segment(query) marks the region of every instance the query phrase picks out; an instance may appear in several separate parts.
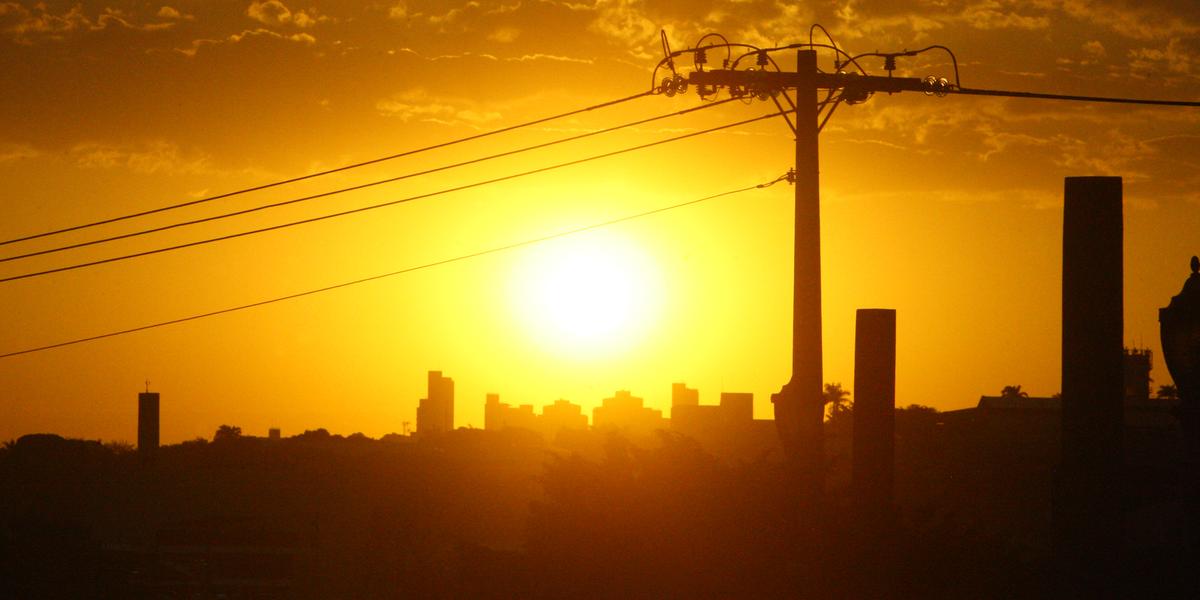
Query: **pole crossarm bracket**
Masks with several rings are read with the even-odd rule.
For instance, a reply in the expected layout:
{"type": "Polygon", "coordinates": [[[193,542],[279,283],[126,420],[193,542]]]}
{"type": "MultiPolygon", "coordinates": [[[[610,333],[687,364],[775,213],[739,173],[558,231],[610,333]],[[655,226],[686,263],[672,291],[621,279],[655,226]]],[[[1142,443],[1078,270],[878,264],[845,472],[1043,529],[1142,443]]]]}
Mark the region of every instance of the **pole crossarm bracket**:
{"type": "Polygon", "coordinates": [[[941,95],[955,91],[952,85],[946,79],[879,76],[850,73],[805,73],[750,70],[721,70],[692,71],[687,78],[688,84],[696,86],[700,89],[726,87],[750,93],[771,92],[796,88],[803,85],[811,85],[814,79],[817,89],[841,90],[844,97],[849,100],[866,97],[877,92],[892,94],[907,91],[941,95]]]}
{"type": "Polygon", "coordinates": [[[1189,107],[1200,107],[1200,102],[1187,100],[1167,100],[1093,96],[967,88],[959,87],[944,78],[928,77],[923,78],[864,75],[853,73],[807,73],[753,70],[735,70],[722,69],[691,72],[685,82],[704,92],[722,87],[728,87],[734,96],[768,95],[784,90],[811,85],[814,80],[816,89],[841,90],[841,99],[850,104],[856,104],[866,100],[873,93],[919,92],[940,97],[951,94],[1051,100],[1189,107]]]}

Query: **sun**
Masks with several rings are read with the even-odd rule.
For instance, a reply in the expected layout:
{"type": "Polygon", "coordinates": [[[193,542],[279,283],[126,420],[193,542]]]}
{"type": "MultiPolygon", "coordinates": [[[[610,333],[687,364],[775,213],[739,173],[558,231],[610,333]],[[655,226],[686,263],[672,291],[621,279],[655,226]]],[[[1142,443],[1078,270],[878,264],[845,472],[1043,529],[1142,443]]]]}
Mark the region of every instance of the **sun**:
{"type": "Polygon", "coordinates": [[[645,334],[657,311],[660,295],[653,261],[630,240],[611,233],[592,232],[584,235],[555,241],[530,251],[515,271],[512,296],[526,328],[539,340],[557,349],[581,353],[590,353],[628,346],[645,334]]]}

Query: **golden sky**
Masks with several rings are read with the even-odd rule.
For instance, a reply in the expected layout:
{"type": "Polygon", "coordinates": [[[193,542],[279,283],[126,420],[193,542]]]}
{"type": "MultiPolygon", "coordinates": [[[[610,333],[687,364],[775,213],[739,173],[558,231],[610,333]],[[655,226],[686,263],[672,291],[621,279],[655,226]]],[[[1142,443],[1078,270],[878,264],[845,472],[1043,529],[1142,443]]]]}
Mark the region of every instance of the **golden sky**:
{"type": "MultiPolygon", "coordinates": [[[[821,22],[850,53],[944,44],[955,50],[966,87],[1190,100],[1200,99],[1200,6],[1193,2],[970,1],[800,2],[749,0],[669,1],[132,2],[0,2],[0,240],[194,199],[445,141],[644,91],[661,53],[659,29],[680,49],[710,31],[760,46],[806,41],[810,24],[821,22]]],[[[223,422],[260,435],[273,425],[290,434],[317,427],[379,436],[414,420],[427,369],[440,369],[457,381],[457,425],[482,426],[484,393],[539,406],[562,397],[591,408],[620,388],[666,409],[672,381],[685,381],[711,403],[721,391],[753,391],[757,417],[770,417],[769,395],[787,381],[790,345],[791,188],[779,184],[567,238],[257,309],[0,361],[0,440],[42,430],[89,438],[134,439],[136,395],[147,378],[163,396],[163,442],[208,436],[223,422]],[[606,298],[597,310],[625,306],[605,334],[580,326],[578,313],[557,314],[554,284],[581,270],[607,274],[588,296],[606,298]]],[[[821,137],[826,381],[853,383],[853,310],[871,306],[898,309],[897,403],[960,409],[1012,383],[1040,396],[1059,391],[1062,177],[1079,175],[1123,175],[1126,204],[1126,341],[1155,350],[1155,383],[1169,381],[1159,355],[1156,310],[1180,289],[1200,231],[1200,110],[986,98],[878,95],[863,105],[841,107],[821,137]]],[[[342,218],[113,264],[0,284],[0,354],[199,313],[427,263],[771,180],[791,167],[793,141],[784,123],[770,120],[582,165],[342,218]]],[[[771,103],[733,103],[587,140],[275,210],[79,250],[0,264],[1,277],[205,238],[418,194],[631,146],[772,112],[771,103]]],[[[645,98],[563,120],[306,182],[59,237],[0,247],[2,257],[389,177],[700,105],[696,95],[645,98]]],[[[944,54],[901,60],[898,76],[952,75],[944,54]]],[[[882,75],[878,58],[863,65],[882,75]]]]}

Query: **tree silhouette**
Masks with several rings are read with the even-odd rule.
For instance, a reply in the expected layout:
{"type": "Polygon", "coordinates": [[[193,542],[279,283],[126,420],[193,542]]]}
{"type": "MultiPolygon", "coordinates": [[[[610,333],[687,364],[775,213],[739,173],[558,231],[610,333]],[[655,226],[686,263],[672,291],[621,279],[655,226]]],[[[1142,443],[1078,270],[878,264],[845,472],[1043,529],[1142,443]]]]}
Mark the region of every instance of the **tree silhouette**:
{"type": "Polygon", "coordinates": [[[1175,384],[1167,384],[1159,386],[1156,394],[1156,398],[1162,400],[1178,400],[1179,396],[1178,389],[1175,384]]]}
{"type": "Polygon", "coordinates": [[[849,399],[851,395],[849,391],[844,389],[840,383],[825,383],[824,388],[823,397],[825,405],[829,405],[828,414],[831,419],[833,415],[851,411],[853,404],[849,399]]]}
{"type": "Polygon", "coordinates": [[[214,435],[213,441],[216,442],[226,440],[231,440],[239,438],[242,436],[242,429],[238,426],[224,425],[223,423],[217,430],[214,435]]]}
{"type": "Polygon", "coordinates": [[[1028,398],[1029,394],[1022,390],[1022,385],[1009,385],[1002,388],[1000,395],[1001,398],[1012,400],[1024,398],[1028,398]]]}

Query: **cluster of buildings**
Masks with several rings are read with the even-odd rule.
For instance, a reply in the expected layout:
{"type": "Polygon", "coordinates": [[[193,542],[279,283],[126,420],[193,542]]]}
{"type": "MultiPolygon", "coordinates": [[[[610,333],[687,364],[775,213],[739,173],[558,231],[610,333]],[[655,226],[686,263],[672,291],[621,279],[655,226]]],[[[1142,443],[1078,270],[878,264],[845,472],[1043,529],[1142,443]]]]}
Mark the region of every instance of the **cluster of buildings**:
{"type": "MultiPolygon", "coordinates": [[[[531,404],[511,405],[500,401],[499,394],[486,394],[483,428],[493,431],[515,428],[534,431],[552,443],[562,431],[618,430],[633,438],[648,437],[660,430],[676,432],[692,438],[714,453],[751,456],[758,452],[776,447],[778,438],[773,420],[753,418],[753,393],[722,392],[716,405],[700,404],[698,390],[676,382],[672,385],[670,417],[665,417],[662,410],[646,407],[643,399],[625,390],[618,391],[593,409],[590,422],[581,405],[560,399],[536,412],[531,404]]],[[[1151,399],[1151,379],[1152,357],[1149,350],[1125,349],[1124,370],[1126,419],[1131,427],[1153,430],[1169,428],[1173,422],[1168,413],[1175,403],[1151,399]]],[[[455,382],[440,371],[429,371],[426,396],[418,403],[416,434],[423,435],[452,431],[454,427],[455,382]]],[[[1016,397],[982,396],[977,407],[944,413],[950,419],[988,415],[1053,415],[1046,424],[1057,427],[1057,415],[1061,408],[1060,397],[1016,397]]],[[[147,391],[138,394],[138,448],[145,450],[159,447],[159,393],[147,391]]],[[[279,428],[271,428],[268,435],[273,441],[280,438],[279,428]]]]}
{"type": "MultiPolygon", "coordinates": [[[[777,438],[773,420],[758,420],[753,418],[753,393],[722,392],[718,405],[700,405],[698,391],[679,382],[672,385],[672,401],[670,417],[664,417],[662,410],[647,407],[643,399],[626,390],[618,391],[592,410],[591,424],[582,406],[562,399],[543,407],[539,415],[530,404],[512,405],[500,401],[499,394],[486,394],[483,428],[494,431],[515,428],[536,432],[553,442],[562,431],[617,430],[633,438],[649,437],[659,430],[676,432],[693,438],[712,451],[727,454],[750,456],[775,447],[777,438]]],[[[428,373],[428,395],[420,400],[417,410],[417,435],[423,435],[453,430],[454,399],[453,380],[443,376],[439,370],[428,373]]]]}

